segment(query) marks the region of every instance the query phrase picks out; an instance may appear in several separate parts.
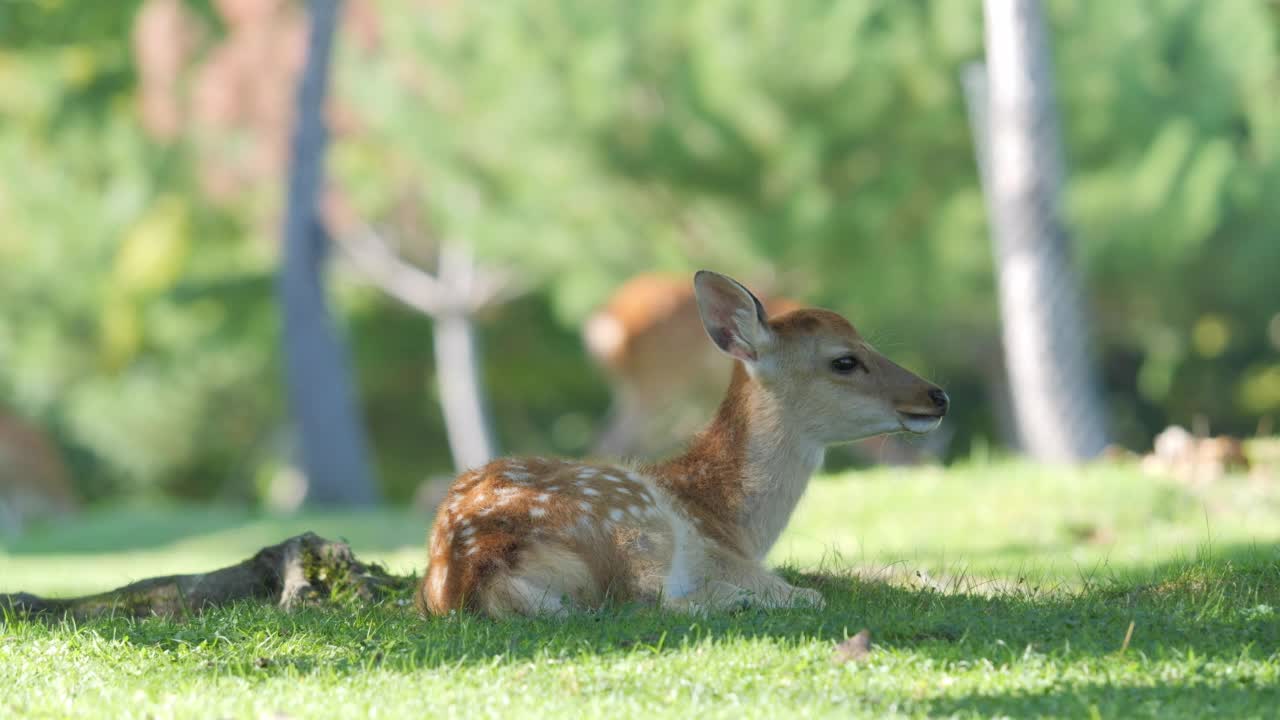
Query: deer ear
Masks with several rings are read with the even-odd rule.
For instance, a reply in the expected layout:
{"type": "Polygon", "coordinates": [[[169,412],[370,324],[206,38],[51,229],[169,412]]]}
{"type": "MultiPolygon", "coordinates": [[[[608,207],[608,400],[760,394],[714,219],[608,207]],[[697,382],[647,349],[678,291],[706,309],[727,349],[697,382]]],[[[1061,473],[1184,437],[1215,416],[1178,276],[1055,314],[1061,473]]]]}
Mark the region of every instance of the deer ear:
{"type": "Polygon", "coordinates": [[[708,335],[720,350],[733,357],[746,362],[755,362],[772,337],[763,305],[746,287],[726,276],[706,270],[696,272],[694,279],[694,289],[700,316],[708,335]]]}

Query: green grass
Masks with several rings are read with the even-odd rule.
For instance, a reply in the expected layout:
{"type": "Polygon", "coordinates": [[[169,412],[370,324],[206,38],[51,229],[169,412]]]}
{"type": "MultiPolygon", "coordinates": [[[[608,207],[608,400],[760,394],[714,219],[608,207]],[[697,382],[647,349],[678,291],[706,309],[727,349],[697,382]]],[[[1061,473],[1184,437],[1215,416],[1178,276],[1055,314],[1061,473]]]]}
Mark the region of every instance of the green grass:
{"type": "MultiPolygon", "coordinates": [[[[1193,490],[1118,467],[1056,472],[1014,463],[950,470],[886,470],[817,480],[773,556],[796,581],[821,588],[829,603],[825,610],[755,611],[696,618],[631,607],[605,615],[497,623],[465,617],[425,621],[399,607],[307,609],[290,614],[249,603],[184,621],[111,619],[80,624],[11,621],[0,626],[0,717],[258,717],[279,712],[295,717],[541,716],[590,717],[846,717],[855,716],[1276,717],[1280,707],[1280,487],[1238,478],[1193,490]],[[865,663],[832,663],[833,645],[863,627],[870,628],[876,645],[865,663]]],[[[358,553],[404,573],[421,569],[426,519],[399,512],[269,517],[228,510],[136,508],[105,511],[10,542],[0,554],[0,592],[67,593],[106,589],[146,575],[212,569],[303,529],[349,539],[358,553]]]]}

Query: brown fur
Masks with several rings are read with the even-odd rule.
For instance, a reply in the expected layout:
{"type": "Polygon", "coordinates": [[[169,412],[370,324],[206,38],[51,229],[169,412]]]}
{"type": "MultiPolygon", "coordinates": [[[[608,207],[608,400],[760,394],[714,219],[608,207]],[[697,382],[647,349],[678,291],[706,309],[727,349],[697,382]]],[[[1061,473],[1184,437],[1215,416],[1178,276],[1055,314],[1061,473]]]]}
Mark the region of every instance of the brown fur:
{"type": "Polygon", "coordinates": [[[741,362],[734,362],[731,382],[715,418],[707,429],[697,435],[686,452],[666,462],[650,466],[645,469],[708,524],[708,530],[717,540],[736,550],[742,541],[732,529],[732,518],[741,509],[742,498],[739,480],[743,473],[748,427],[748,404],[751,380],[741,362]]]}
{"type": "Polygon", "coordinates": [[[429,568],[416,598],[420,611],[437,615],[464,609],[494,616],[562,611],[577,606],[595,607],[612,599],[662,600],[704,607],[726,607],[746,599],[772,606],[822,601],[816,592],[793,587],[760,566],[821,458],[821,444],[888,431],[909,420],[927,429],[937,422],[902,417],[899,413],[942,415],[929,397],[938,388],[900,368],[867,346],[847,320],[826,310],[795,310],[763,325],[755,301],[745,289],[725,277],[707,273],[705,280],[707,333],[737,358],[729,386],[713,422],[676,458],[634,470],[616,465],[541,458],[503,459],[459,476],[439,508],[431,538],[429,568]],[[867,365],[865,372],[833,376],[828,355],[855,352],[867,365]]]}
{"type": "Polygon", "coordinates": [[[581,559],[600,596],[627,597],[631,590],[624,580],[627,562],[617,548],[626,538],[615,531],[602,529],[611,512],[620,508],[648,508],[651,503],[642,485],[628,478],[628,470],[614,467],[538,458],[496,460],[480,470],[462,475],[439,508],[431,542],[431,563],[416,600],[421,611],[441,614],[456,609],[474,609],[494,576],[512,573],[539,561],[526,555],[533,539],[550,540],[581,559]],[[597,528],[569,534],[583,517],[590,517],[597,528]],[[590,472],[591,478],[578,476],[590,472]]]}

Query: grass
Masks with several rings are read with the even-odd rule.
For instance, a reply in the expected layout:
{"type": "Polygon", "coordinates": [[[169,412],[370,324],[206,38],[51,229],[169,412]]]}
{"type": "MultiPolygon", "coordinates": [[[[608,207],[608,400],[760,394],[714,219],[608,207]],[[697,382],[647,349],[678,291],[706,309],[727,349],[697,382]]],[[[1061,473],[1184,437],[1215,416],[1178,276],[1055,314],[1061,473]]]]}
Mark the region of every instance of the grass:
{"type": "MultiPolygon", "coordinates": [[[[953,469],[885,470],[816,480],[771,559],[798,582],[821,588],[827,609],[743,613],[696,618],[631,607],[606,615],[496,623],[464,617],[425,621],[398,607],[306,609],[290,614],[249,603],[184,621],[111,619],[82,624],[9,621],[0,628],[0,717],[315,717],[514,716],[619,717],[946,717],[1274,717],[1280,707],[1280,487],[1234,477],[1196,491],[1119,467],[1057,472],[1014,463],[953,469]],[[864,627],[870,628],[875,644],[867,662],[833,663],[833,645],[864,627]]],[[[135,508],[96,512],[68,526],[44,528],[0,551],[0,591],[90,592],[156,573],[200,571],[237,561],[257,548],[303,529],[349,538],[358,553],[404,572],[421,569],[426,520],[401,512],[269,517],[223,509],[135,508]]]]}

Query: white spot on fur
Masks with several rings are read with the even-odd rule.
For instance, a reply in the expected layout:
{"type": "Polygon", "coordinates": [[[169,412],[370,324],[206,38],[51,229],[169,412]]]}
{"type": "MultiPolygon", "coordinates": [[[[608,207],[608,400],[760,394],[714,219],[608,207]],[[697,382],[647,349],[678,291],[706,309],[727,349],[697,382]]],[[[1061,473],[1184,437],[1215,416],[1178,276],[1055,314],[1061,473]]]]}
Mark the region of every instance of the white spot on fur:
{"type": "Polygon", "coordinates": [[[535,501],[543,503],[547,502],[551,498],[550,493],[544,492],[539,494],[535,497],[535,501]]]}
{"type": "Polygon", "coordinates": [[[460,532],[460,536],[464,538],[468,538],[476,533],[476,528],[472,526],[468,526],[460,532]]]}
{"type": "Polygon", "coordinates": [[[620,521],[623,516],[623,512],[620,508],[615,508],[610,511],[609,516],[612,520],[616,521],[620,521]]]}
{"type": "Polygon", "coordinates": [[[546,509],[539,507],[534,507],[529,510],[530,517],[535,518],[539,518],[544,517],[547,513],[546,509]]]}
{"type": "Polygon", "coordinates": [[[581,509],[586,512],[590,512],[592,510],[592,506],[589,502],[585,501],[580,501],[578,504],[581,509]]]}
{"type": "Polygon", "coordinates": [[[503,473],[504,477],[514,482],[522,483],[531,479],[532,475],[526,472],[518,471],[508,471],[503,473]]]}
{"type": "Polygon", "coordinates": [[[589,468],[585,468],[578,472],[576,477],[583,479],[588,479],[594,477],[599,473],[593,469],[589,468]]]}
{"type": "Polygon", "coordinates": [[[597,496],[600,494],[599,491],[594,488],[590,487],[583,488],[583,494],[589,496],[597,496]]]}
{"type": "Polygon", "coordinates": [[[633,505],[628,508],[628,513],[637,518],[641,517],[642,512],[640,506],[633,505]]]}

